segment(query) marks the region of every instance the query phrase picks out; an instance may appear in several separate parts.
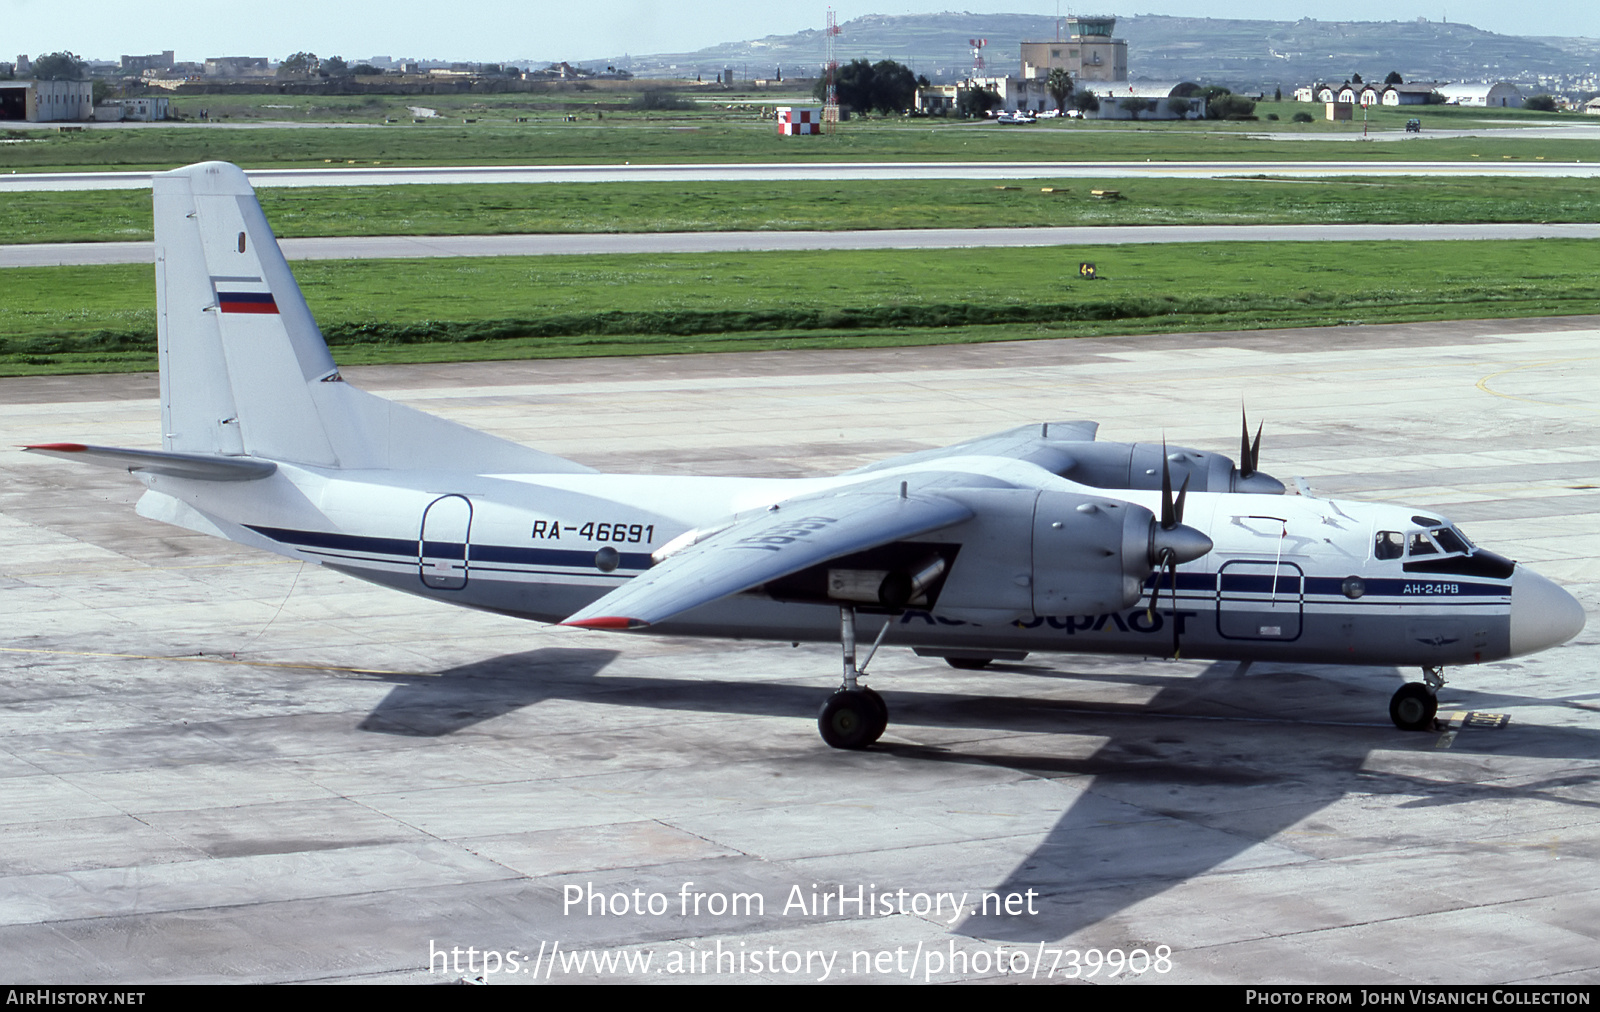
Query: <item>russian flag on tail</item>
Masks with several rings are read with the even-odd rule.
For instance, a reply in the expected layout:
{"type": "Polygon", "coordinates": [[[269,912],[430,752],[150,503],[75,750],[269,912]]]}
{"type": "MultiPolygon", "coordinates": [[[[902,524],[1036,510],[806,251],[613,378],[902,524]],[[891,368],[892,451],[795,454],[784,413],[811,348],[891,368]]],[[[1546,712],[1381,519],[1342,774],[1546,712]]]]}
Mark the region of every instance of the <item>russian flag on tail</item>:
{"type": "Polygon", "coordinates": [[[279,312],[274,298],[266,283],[259,277],[220,277],[212,276],[211,280],[216,294],[218,311],[223,313],[264,314],[275,315],[279,312]]]}

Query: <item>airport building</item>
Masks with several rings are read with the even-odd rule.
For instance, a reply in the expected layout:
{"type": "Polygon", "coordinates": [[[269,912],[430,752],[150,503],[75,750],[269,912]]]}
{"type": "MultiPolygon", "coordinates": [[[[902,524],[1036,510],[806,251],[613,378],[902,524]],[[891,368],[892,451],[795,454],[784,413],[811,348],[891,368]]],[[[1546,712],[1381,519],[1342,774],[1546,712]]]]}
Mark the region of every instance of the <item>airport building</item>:
{"type": "Polygon", "coordinates": [[[0,81],[0,121],[61,122],[88,121],[94,118],[93,83],[86,81],[23,80],[19,81],[0,81]]]}
{"type": "Polygon", "coordinates": [[[1093,114],[1096,119],[1139,120],[1202,119],[1206,116],[1206,100],[1194,82],[1124,82],[1094,86],[1086,82],[1078,87],[1094,94],[1099,101],[1099,109],[1093,114]]]}
{"type": "Polygon", "coordinates": [[[919,89],[916,94],[916,110],[925,114],[950,115],[960,108],[963,92],[982,89],[995,95],[993,113],[1050,113],[1059,107],[1049,90],[1048,79],[1054,70],[1063,70],[1072,78],[1075,92],[1090,92],[1100,100],[1100,110],[1085,115],[1109,119],[1177,119],[1204,118],[1205,100],[1191,96],[1198,88],[1190,82],[1129,82],[1126,40],[1114,38],[1115,16],[1065,17],[1066,37],[1046,42],[1022,41],[1020,75],[1011,76],[974,76],[956,85],[937,85],[919,89]]]}
{"type": "Polygon", "coordinates": [[[1044,42],[1025,41],[1021,43],[1021,76],[1026,79],[1047,78],[1053,69],[1064,69],[1077,81],[1119,82],[1128,80],[1127,42],[1113,37],[1116,17],[1095,16],[1064,18],[1067,38],[1044,42]]]}
{"type": "Polygon", "coordinates": [[[106,100],[94,107],[94,120],[101,122],[152,122],[167,119],[170,99],[164,96],[142,96],[130,98],[106,100]]]}
{"type": "Polygon", "coordinates": [[[1520,108],[1523,103],[1523,96],[1517,86],[1507,81],[1501,81],[1494,84],[1482,83],[1469,83],[1438,86],[1437,90],[1444,97],[1447,104],[1462,106],[1507,108],[1520,108]]]}

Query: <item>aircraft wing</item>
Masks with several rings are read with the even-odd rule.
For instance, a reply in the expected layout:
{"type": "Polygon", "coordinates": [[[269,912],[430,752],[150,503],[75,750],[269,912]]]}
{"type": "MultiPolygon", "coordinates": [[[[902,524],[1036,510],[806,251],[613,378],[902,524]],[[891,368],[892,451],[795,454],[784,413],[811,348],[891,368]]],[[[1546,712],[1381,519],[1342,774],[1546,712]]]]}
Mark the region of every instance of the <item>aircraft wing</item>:
{"type": "Polygon", "coordinates": [[[1029,460],[1054,469],[1071,462],[1055,444],[1094,441],[1098,430],[1098,422],[1084,420],[1073,420],[1023,426],[950,446],[918,451],[877,462],[847,473],[857,474],[958,456],[990,456],[1029,460]]]}
{"type": "Polygon", "coordinates": [[[777,508],[736,521],[731,526],[681,551],[566,619],[564,625],[602,629],[634,629],[657,623],[688,610],[802,570],[828,560],[946,527],[972,517],[972,509],[944,496],[917,492],[902,496],[900,482],[802,497],[781,503],[777,508]]]}

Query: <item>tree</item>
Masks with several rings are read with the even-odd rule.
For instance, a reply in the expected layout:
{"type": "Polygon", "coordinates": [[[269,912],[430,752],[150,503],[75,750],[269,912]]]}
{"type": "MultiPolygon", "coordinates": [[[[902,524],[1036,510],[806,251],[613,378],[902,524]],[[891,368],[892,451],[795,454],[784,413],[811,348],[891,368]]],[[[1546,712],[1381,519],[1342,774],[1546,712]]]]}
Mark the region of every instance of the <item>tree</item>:
{"type": "Polygon", "coordinates": [[[1547,93],[1530,97],[1524,101],[1523,108],[1537,111],[1552,112],[1557,111],[1557,103],[1555,98],[1547,93]]]}
{"type": "Polygon", "coordinates": [[[315,73],[320,65],[319,59],[314,53],[306,52],[297,52],[284,60],[280,65],[277,72],[278,76],[288,76],[315,73]]]}
{"type": "Polygon", "coordinates": [[[986,88],[973,87],[958,90],[957,113],[964,118],[982,118],[992,109],[1002,105],[1002,100],[997,92],[986,88]]]}
{"type": "Polygon", "coordinates": [[[1384,85],[1395,85],[1404,83],[1403,79],[1398,71],[1391,71],[1385,78],[1384,85]]]}
{"type": "MultiPolygon", "coordinates": [[[[901,111],[913,106],[917,81],[910,69],[894,61],[885,60],[873,65],[865,59],[855,59],[837,69],[834,79],[838,104],[863,112],[874,109],[884,113],[901,111]]],[[[819,79],[814,89],[814,96],[819,100],[826,100],[826,79],[819,79]]]]}
{"type": "Polygon", "coordinates": [[[342,57],[333,56],[320,63],[320,70],[323,75],[336,77],[348,75],[350,71],[348,64],[342,57]]]}
{"type": "Polygon", "coordinates": [[[1351,84],[1359,85],[1364,83],[1360,73],[1352,73],[1350,80],[1351,84]]]}
{"type": "Polygon", "coordinates": [[[1100,105],[1099,101],[1092,91],[1086,89],[1075,91],[1071,99],[1073,107],[1086,114],[1098,112],[1100,105]]]}
{"type": "Polygon", "coordinates": [[[895,61],[885,60],[873,65],[871,96],[872,107],[883,114],[903,112],[915,105],[916,78],[909,68],[895,61]]]}
{"type": "Polygon", "coordinates": [[[83,80],[87,75],[87,66],[79,57],[69,52],[63,51],[42,56],[33,62],[33,77],[40,80],[83,80]]]}
{"type": "Polygon", "coordinates": [[[381,69],[368,63],[361,63],[351,68],[351,73],[355,75],[366,76],[377,76],[383,73],[381,69]]]}
{"type": "Polygon", "coordinates": [[[1047,91],[1056,102],[1059,112],[1065,112],[1067,102],[1075,89],[1075,83],[1070,74],[1063,68],[1058,67],[1052,69],[1048,76],[1046,84],[1047,91]]]}
{"type": "Polygon", "coordinates": [[[1275,88],[1274,101],[1277,102],[1282,102],[1282,92],[1281,87],[1275,88]]]}

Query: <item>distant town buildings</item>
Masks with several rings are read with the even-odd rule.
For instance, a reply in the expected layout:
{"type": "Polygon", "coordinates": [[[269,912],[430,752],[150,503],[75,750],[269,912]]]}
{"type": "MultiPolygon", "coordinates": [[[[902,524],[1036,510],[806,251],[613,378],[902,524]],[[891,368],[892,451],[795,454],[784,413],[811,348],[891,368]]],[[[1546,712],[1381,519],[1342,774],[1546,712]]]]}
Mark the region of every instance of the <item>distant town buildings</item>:
{"type": "Polygon", "coordinates": [[[203,64],[205,76],[209,78],[228,78],[243,79],[272,77],[277,72],[267,57],[232,56],[207,58],[203,64]]]}
{"type": "Polygon", "coordinates": [[[171,70],[175,62],[175,51],[168,50],[158,54],[136,56],[122,55],[118,65],[120,71],[126,75],[143,75],[149,71],[171,70]]]}

